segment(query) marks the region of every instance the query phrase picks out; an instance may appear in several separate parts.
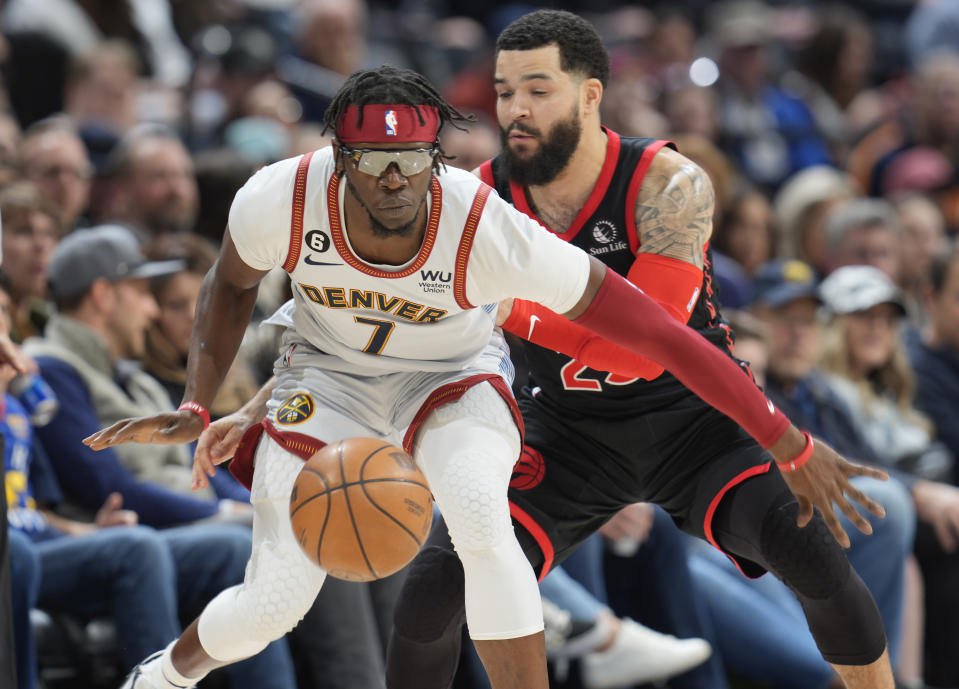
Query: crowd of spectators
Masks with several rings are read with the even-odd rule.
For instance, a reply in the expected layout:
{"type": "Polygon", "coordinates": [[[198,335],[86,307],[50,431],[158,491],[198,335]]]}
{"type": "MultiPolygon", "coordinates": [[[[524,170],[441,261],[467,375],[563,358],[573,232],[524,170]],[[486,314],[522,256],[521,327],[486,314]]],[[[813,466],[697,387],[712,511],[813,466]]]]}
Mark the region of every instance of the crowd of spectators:
{"type": "MultiPolygon", "coordinates": [[[[60,400],[54,420],[34,428],[3,370],[6,499],[9,507],[19,688],[55,681],[37,661],[24,608],[80,619],[111,618],[123,639],[113,675],[97,675],[109,687],[148,649],[163,647],[210,597],[241,578],[249,550],[250,494],[224,471],[205,492],[190,491],[190,448],[136,446],[94,453],[79,440],[118,418],[177,407],[183,390],[190,329],[202,277],[215,260],[233,194],[258,167],[328,145],[321,117],[332,95],[353,70],[388,63],[421,71],[458,109],[476,116],[468,131],[442,133],[450,164],[470,169],[498,153],[492,43],[500,29],[521,14],[543,5],[573,10],[592,20],[610,47],[613,73],[603,101],[603,122],[621,135],[668,138],[710,175],[717,196],[711,260],[724,311],[740,336],[736,351],[791,420],[825,438],[849,458],[889,469],[891,482],[864,481],[860,488],[885,505],[888,515],[873,537],[855,539],[849,556],[880,605],[900,686],[959,687],[959,423],[959,248],[959,4],[950,0],[850,0],[826,5],[813,0],[517,3],[444,0],[4,0],[0,14],[0,208],[3,220],[0,320],[60,400]]],[[[606,568],[588,587],[602,607],[672,634],[706,638],[714,654],[698,675],[674,679],[668,687],[837,687],[788,591],[773,581],[749,582],[717,553],[669,534],[663,513],[649,511],[638,534],[639,552],[615,550],[623,529],[607,529],[593,559],[606,568]],[[638,591],[669,539],[670,559],[685,558],[683,585],[694,598],[657,611],[638,591]]],[[[384,687],[385,650],[400,576],[364,586],[330,579],[299,628],[258,657],[207,680],[236,687],[384,687]]],[[[212,411],[216,417],[236,411],[271,374],[278,333],[254,322],[212,411]]],[[[290,297],[282,272],[261,285],[255,318],[264,320],[290,297]]],[[[483,681],[463,671],[457,685],[478,689],[483,681]]]]}

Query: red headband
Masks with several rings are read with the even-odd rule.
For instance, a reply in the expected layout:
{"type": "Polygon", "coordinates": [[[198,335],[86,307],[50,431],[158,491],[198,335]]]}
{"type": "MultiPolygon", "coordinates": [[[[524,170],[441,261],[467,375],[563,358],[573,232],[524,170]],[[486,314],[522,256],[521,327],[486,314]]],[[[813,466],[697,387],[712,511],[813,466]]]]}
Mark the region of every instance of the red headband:
{"type": "Polygon", "coordinates": [[[337,123],[336,138],[342,143],[348,144],[353,143],[432,142],[436,140],[440,124],[438,111],[436,107],[424,105],[369,104],[362,106],[350,105],[337,123]],[[357,123],[360,113],[362,107],[362,124],[358,126],[357,123]],[[421,125],[420,114],[424,123],[421,125]]]}

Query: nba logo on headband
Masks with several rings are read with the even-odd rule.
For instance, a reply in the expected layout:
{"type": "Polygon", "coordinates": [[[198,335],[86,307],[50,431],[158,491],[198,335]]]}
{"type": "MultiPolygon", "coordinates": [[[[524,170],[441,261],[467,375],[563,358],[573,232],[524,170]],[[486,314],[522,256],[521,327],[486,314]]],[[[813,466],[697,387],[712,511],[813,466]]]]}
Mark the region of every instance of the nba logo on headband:
{"type": "Polygon", "coordinates": [[[398,123],[396,114],[394,110],[387,110],[384,116],[387,136],[396,136],[398,123]]]}

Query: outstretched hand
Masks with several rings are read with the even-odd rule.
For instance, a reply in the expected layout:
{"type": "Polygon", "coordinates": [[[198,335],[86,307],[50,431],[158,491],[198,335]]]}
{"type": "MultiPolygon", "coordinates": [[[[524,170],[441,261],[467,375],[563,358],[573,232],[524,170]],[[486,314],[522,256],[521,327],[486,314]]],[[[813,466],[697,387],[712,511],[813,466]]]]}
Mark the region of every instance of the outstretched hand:
{"type": "Polygon", "coordinates": [[[185,411],[168,412],[143,417],[123,419],[100,431],[86,438],[82,442],[92,449],[99,450],[121,444],[130,443],[155,444],[175,444],[188,443],[197,439],[203,430],[203,420],[195,412],[184,410],[185,411]]]}
{"type": "Polygon", "coordinates": [[[888,475],[880,470],[855,464],[846,460],[825,443],[816,439],[813,454],[805,464],[794,471],[782,473],[783,478],[799,503],[797,523],[800,528],[804,527],[811,521],[816,507],[820,510],[828,527],[837,541],[845,548],[850,547],[850,540],[835,511],[836,506],[862,533],[872,534],[871,524],[856,508],[851,501],[858,503],[872,514],[880,518],[885,516],[884,508],[852,485],[850,479],[855,476],[867,476],[887,481],[888,475]]]}
{"type": "Polygon", "coordinates": [[[192,489],[197,490],[204,488],[208,485],[208,478],[215,475],[216,466],[232,458],[243,436],[250,427],[256,424],[259,420],[256,416],[242,409],[213,422],[200,436],[194,457],[192,489]]]}

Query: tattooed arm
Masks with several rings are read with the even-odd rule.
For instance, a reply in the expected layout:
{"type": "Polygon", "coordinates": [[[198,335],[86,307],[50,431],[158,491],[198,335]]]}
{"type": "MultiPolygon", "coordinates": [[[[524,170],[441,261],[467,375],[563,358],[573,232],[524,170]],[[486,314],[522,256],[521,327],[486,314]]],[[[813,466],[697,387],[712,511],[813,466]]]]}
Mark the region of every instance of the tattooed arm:
{"type": "Polygon", "coordinates": [[[711,234],[714,208],[714,195],[710,179],[699,166],[672,149],[664,148],[655,155],[644,178],[637,198],[635,218],[640,240],[639,253],[655,254],[680,260],[693,265],[701,270],[704,264],[704,247],[711,234]]]}

